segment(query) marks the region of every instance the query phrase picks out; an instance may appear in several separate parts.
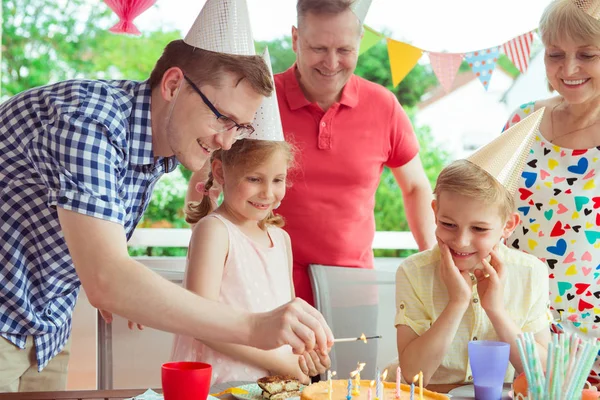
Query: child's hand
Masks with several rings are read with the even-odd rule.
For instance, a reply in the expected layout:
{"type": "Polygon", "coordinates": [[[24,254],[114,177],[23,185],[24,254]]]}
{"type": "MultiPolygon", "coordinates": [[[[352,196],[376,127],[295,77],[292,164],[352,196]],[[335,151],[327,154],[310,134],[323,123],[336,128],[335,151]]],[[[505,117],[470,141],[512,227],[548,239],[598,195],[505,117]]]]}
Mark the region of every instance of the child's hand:
{"type": "Polygon", "coordinates": [[[505,269],[503,262],[500,259],[497,252],[497,246],[490,252],[490,263],[486,259],[482,260],[483,270],[476,270],[475,275],[477,279],[477,289],[480,299],[481,305],[487,313],[491,312],[496,313],[501,312],[504,308],[504,293],[505,269]]]}
{"type": "Polygon", "coordinates": [[[328,354],[324,355],[320,352],[312,351],[304,353],[298,357],[298,361],[300,368],[304,374],[310,377],[322,374],[326,372],[331,366],[331,361],[328,354]]]}
{"type": "Polygon", "coordinates": [[[455,265],[448,247],[441,239],[437,238],[441,256],[440,273],[442,282],[443,282],[447,289],[449,298],[449,303],[455,303],[464,304],[470,301],[472,294],[472,282],[469,273],[465,271],[461,272],[455,265]]]}

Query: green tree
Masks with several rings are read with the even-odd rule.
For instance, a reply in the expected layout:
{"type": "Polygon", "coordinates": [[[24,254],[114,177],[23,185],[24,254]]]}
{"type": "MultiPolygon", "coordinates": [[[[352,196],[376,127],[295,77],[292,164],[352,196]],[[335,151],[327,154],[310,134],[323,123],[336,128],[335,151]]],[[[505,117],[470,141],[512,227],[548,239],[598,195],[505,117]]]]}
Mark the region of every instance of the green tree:
{"type": "Polygon", "coordinates": [[[89,0],[73,0],[58,2],[54,0],[2,0],[3,21],[2,30],[2,94],[7,97],[33,87],[44,85],[56,81],[78,77],[114,79],[118,78],[139,79],[147,78],[156,60],[160,55],[164,46],[170,41],[180,37],[180,33],[176,31],[164,32],[160,30],[146,33],[139,38],[111,34],[107,29],[118,20],[116,15],[102,2],[92,4],[89,0]]]}
{"type": "Polygon", "coordinates": [[[292,48],[291,36],[286,36],[270,41],[258,41],[254,43],[258,54],[262,54],[266,46],[268,46],[273,72],[275,74],[285,71],[295,62],[296,58],[295,54],[292,48]]]}

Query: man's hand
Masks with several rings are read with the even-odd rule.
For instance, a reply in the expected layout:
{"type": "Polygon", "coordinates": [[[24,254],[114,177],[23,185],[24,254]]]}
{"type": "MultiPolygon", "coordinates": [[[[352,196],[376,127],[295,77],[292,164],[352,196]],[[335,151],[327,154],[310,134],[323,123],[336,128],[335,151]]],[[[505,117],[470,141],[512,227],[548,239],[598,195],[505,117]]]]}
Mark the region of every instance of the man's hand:
{"type": "MultiPolygon", "coordinates": [[[[113,319],[113,317],[112,313],[105,310],[98,309],[100,310],[97,311],[99,311],[102,317],[107,324],[108,324],[112,323],[113,319]]],[[[143,330],[144,326],[141,324],[137,324],[131,321],[128,321],[128,328],[133,331],[136,325],[139,330],[143,330]]]]}
{"type": "Polygon", "coordinates": [[[470,275],[467,271],[460,271],[456,266],[452,258],[449,247],[440,239],[438,237],[438,245],[441,253],[440,274],[441,279],[447,290],[449,298],[449,303],[455,303],[464,304],[469,302],[472,294],[472,283],[470,275]]]}
{"type": "Polygon", "coordinates": [[[251,314],[251,330],[250,345],[265,350],[277,348],[288,343],[292,348],[295,354],[300,355],[313,349],[326,355],[333,344],[333,334],[321,314],[302,299],[296,298],[274,310],[264,313],[251,314]]]}
{"type": "Polygon", "coordinates": [[[329,369],[331,365],[331,361],[328,354],[322,354],[313,350],[300,355],[298,359],[299,365],[301,369],[304,374],[310,377],[316,376],[325,373],[329,369]]]}
{"type": "Polygon", "coordinates": [[[497,246],[490,252],[490,263],[486,259],[482,260],[483,270],[476,270],[475,275],[477,279],[477,289],[480,299],[482,308],[487,312],[500,313],[504,308],[504,283],[506,275],[504,264],[497,254],[497,246]]]}

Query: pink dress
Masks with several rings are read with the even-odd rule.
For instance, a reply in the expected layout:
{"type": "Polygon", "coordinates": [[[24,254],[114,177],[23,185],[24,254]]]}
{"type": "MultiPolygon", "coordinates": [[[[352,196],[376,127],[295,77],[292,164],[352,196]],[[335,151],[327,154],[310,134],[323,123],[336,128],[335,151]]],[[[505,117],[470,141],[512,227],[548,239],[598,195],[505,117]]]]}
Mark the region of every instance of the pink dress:
{"type": "MultiPolygon", "coordinates": [[[[229,249],[224,269],[218,301],[239,309],[243,309],[253,312],[266,312],[278,307],[291,300],[291,280],[288,253],[283,230],[275,227],[269,227],[267,231],[274,246],[268,248],[253,241],[235,225],[220,215],[213,213],[205,218],[217,218],[226,226],[229,237],[229,249]]],[[[175,361],[199,361],[211,364],[213,373],[212,384],[230,381],[254,381],[261,377],[269,375],[269,371],[238,361],[207,346],[191,337],[176,335],[171,359],[175,361]]],[[[290,346],[283,346],[277,350],[291,354],[292,350],[290,346]]]]}

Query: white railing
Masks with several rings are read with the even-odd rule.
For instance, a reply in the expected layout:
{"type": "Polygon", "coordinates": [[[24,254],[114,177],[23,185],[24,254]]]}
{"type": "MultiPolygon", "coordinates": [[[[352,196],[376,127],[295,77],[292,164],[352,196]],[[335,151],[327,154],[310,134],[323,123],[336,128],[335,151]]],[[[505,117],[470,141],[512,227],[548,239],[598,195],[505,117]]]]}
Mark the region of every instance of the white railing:
{"type": "MultiPolygon", "coordinates": [[[[191,235],[191,229],[137,228],[128,243],[129,246],[150,247],[188,247],[189,242],[191,235]]],[[[413,250],[418,249],[417,243],[410,232],[402,231],[376,231],[372,246],[373,249],[402,249],[413,250]]]]}

